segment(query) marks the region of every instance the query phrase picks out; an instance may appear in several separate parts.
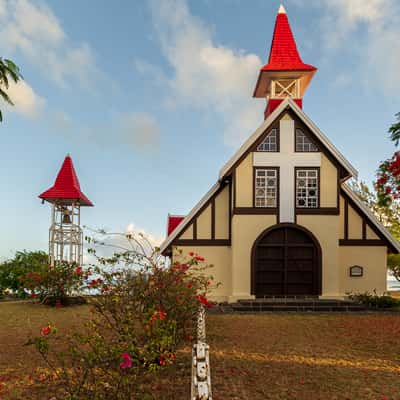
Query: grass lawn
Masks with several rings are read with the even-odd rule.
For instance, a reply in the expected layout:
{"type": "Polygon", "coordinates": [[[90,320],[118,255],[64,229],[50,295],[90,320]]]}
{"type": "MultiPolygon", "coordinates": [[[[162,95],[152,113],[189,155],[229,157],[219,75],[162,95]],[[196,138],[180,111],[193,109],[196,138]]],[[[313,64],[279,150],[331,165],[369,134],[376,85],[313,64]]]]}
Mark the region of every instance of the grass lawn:
{"type": "MultiPolygon", "coordinates": [[[[400,400],[400,315],[369,314],[357,315],[337,315],[261,314],[257,315],[209,315],[207,325],[209,342],[211,346],[211,362],[214,400],[256,400],[260,399],[333,400],[337,399],[366,400],[400,400]]],[[[45,400],[51,398],[51,393],[44,393],[30,384],[29,376],[36,368],[44,366],[32,347],[24,347],[23,344],[30,335],[37,335],[40,328],[48,322],[54,323],[61,333],[79,330],[90,314],[89,306],[56,309],[25,303],[0,303],[0,389],[0,399],[36,399],[45,400]],[[11,388],[13,395],[6,391],[11,388]]],[[[180,350],[177,359],[177,372],[168,371],[151,384],[159,395],[155,398],[169,400],[188,400],[190,387],[190,348],[180,350]]]]}

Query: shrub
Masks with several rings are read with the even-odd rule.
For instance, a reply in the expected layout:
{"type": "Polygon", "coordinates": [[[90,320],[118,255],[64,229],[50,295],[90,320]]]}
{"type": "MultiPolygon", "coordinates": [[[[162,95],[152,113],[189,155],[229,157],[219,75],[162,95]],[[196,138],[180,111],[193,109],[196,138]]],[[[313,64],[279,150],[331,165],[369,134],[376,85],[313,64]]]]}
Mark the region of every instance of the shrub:
{"type": "Polygon", "coordinates": [[[48,257],[46,253],[42,251],[23,251],[18,251],[13,258],[0,264],[0,297],[6,293],[10,292],[20,298],[25,298],[27,294],[23,287],[21,287],[21,279],[28,273],[39,273],[48,266],[48,257]]]}
{"type": "MultiPolygon", "coordinates": [[[[150,254],[136,249],[113,254],[110,258],[96,257],[102,267],[94,267],[94,273],[97,277],[87,283],[90,288],[98,291],[98,295],[91,301],[93,308],[93,318],[87,323],[85,332],[62,338],[51,324],[45,326],[42,330],[41,335],[29,341],[37,349],[49,366],[57,375],[60,386],[55,398],[60,399],[115,399],[154,398],[150,388],[143,384],[145,378],[158,373],[165,368],[174,364],[176,350],[185,341],[193,338],[197,313],[200,304],[211,306],[206,297],[211,284],[211,277],[204,274],[207,267],[200,256],[193,254],[185,262],[169,265],[156,249],[150,254]],[[64,353],[58,353],[53,350],[53,344],[55,340],[64,342],[64,353]]],[[[137,240],[128,235],[129,242],[135,244],[137,240]]]]}
{"type": "Polygon", "coordinates": [[[377,295],[375,290],[372,294],[368,292],[349,294],[349,298],[353,300],[366,305],[370,307],[377,308],[391,308],[395,307],[400,306],[400,301],[386,294],[382,295],[377,295]]]}
{"type": "Polygon", "coordinates": [[[20,280],[22,285],[32,298],[38,298],[41,303],[52,305],[69,305],[68,299],[72,294],[80,292],[83,288],[88,277],[89,279],[90,271],[86,270],[74,263],[62,262],[57,262],[53,265],[47,265],[40,270],[26,273],[20,280]]]}

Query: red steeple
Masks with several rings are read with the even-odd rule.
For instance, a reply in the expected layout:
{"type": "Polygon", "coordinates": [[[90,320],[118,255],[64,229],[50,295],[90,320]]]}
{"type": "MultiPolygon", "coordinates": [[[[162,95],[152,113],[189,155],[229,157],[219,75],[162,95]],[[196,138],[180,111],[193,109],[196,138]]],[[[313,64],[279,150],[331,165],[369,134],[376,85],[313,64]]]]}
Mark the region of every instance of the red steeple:
{"type": "Polygon", "coordinates": [[[262,67],[260,73],[253,96],[259,98],[264,97],[275,100],[267,105],[266,114],[273,112],[269,108],[272,104],[276,107],[284,98],[290,96],[302,107],[302,98],[306,88],[318,68],[303,62],[299,54],[286,12],[282,4],[279,9],[275,24],[273,38],[270,51],[268,63],[262,67]],[[275,82],[279,82],[277,88],[281,90],[275,90],[275,82]]]}
{"type": "Polygon", "coordinates": [[[54,204],[58,200],[64,201],[67,200],[79,201],[81,206],[93,206],[92,202],[84,195],[80,188],[79,180],[78,180],[71,157],[67,155],[57,176],[55,183],[51,188],[39,195],[40,198],[54,204]]]}

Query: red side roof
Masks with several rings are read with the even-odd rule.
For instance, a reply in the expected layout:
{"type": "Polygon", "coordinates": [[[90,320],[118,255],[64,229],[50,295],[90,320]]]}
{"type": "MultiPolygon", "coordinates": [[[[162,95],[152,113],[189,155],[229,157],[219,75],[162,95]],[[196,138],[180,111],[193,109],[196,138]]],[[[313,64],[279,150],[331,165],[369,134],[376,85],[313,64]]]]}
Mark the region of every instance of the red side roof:
{"type": "Polygon", "coordinates": [[[270,52],[268,64],[262,67],[262,71],[314,71],[318,69],[311,65],[304,64],[298,52],[297,47],[289,22],[287,15],[282,6],[281,7],[277,16],[275,26],[270,52]]]}
{"type": "Polygon", "coordinates": [[[39,195],[39,198],[52,202],[56,200],[79,200],[81,206],[93,206],[92,202],[84,195],[80,188],[79,182],[71,157],[67,155],[57,176],[56,180],[54,184],[51,188],[39,195]]]}
{"type": "Polygon", "coordinates": [[[185,218],[184,216],[168,215],[168,220],[167,233],[168,237],[184,219],[185,218]]]}

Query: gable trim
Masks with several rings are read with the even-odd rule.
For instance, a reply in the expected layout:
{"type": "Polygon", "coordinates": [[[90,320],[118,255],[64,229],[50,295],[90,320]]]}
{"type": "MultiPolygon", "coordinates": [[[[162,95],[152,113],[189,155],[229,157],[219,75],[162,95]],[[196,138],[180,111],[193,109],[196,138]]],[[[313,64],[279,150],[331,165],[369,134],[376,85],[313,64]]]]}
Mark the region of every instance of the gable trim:
{"type": "Polygon", "coordinates": [[[400,244],[380,222],[376,218],[372,212],[353,191],[347,184],[343,184],[341,189],[345,202],[345,233],[344,231],[345,238],[338,242],[342,245],[375,245],[384,245],[377,243],[383,241],[394,254],[400,253],[400,244]],[[348,206],[351,205],[360,214],[361,218],[365,217],[370,227],[377,235],[380,239],[376,240],[364,238],[364,228],[362,234],[364,239],[358,240],[352,239],[348,239],[348,206]]]}
{"type": "Polygon", "coordinates": [[[220,171],[219,178],[220,180],[230,174],[240,160],[254,147],[254,143],[258,141],[262,135],[266,132],[279,116],[287,109],[291,109],[324,146],[333,156],[340,166],[346,170],[350,176],[356,177],[358,176],[358,172],[321,131],[306,115],[291,98],[286,98],[267,118],[259,127],[244,143],[229,161],[224,166],[220,171]]]}

